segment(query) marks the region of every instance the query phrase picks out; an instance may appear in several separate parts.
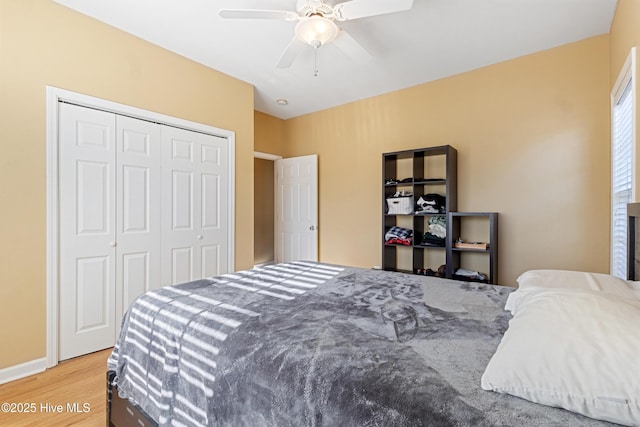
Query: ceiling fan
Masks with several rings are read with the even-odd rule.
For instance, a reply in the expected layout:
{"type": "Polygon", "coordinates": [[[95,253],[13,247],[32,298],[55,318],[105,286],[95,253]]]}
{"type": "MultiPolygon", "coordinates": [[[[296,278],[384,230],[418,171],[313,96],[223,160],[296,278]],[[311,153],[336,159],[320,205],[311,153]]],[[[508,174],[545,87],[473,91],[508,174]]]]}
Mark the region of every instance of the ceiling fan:
{"type": "Polygon", "coordinates": [[[276,19],[288,21],[298,21],[295,28],[295,34],[279,59],[277,64],[277,68],[287,68],[291,66],[302,49],[309,45],[317,49],[327,43],[331,42],[356,62],[365,62],[371,58],[371,54],[345,31],[337,26],[335,21],[345,21],[408,10],[412,8],[413,0],[351,0],[338,3],[331,0],[297,0],[296,11],[235,9],[222,9],[218,12],[221,17],[233,19],[276,19]]]}

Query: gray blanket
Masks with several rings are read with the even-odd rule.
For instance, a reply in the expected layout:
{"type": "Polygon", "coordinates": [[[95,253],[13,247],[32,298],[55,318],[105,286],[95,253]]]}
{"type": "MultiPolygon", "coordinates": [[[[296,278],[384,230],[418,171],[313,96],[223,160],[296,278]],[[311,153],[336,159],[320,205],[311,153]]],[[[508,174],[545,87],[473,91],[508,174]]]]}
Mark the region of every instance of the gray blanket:
{"type": "Polygon", "coordinates": [[[115,373],[119,394],[135,401],[161,425],[216,426],[568,426],[607,425],[572,413],[480,389],[480,377],[508,324],[509,314],[502,309],[510,288],[395,273],[312,263],[290,263],[256,269],[159,289],[143,295],[133,303],[123,321],[122,332],[107,365],[115,373]]]}

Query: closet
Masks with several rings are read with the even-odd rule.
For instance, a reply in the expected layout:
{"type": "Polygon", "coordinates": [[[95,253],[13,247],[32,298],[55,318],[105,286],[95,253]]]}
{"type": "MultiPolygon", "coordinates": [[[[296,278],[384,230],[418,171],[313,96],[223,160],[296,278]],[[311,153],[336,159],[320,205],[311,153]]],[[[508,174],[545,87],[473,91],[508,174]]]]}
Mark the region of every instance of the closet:
{"type": "Polygon", "coordinates": [[[228,272],[229,228],[229,148],[226,138],[70,104],[59,105],[58,125],[59,269],[59,359],[63,360],[114,345],[122,315],[134,298],[147,290],[228,272]]]}

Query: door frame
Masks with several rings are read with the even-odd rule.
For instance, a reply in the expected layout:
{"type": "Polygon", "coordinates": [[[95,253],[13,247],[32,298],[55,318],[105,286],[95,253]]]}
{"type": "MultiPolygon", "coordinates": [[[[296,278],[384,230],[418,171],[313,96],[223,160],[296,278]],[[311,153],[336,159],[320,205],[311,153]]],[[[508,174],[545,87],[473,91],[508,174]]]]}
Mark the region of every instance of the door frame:
{"type": "Polygon", "coordinates": [[[50,368],[58,364],[59,280],[59,208],[58,185],[59,176],[58,165],[58,130],[59,102],[66,102],[85,107],[97,109],[135,118],[226,138],[229,145],[228,155],[229,169],[229,201],[227,213],[229,221],[228,237],[228,271],[234,271],[235,262],[234,258],[235,248],[234,234],[235,230],[235,132],[158,113],[82,94],[51,86],[46,86],[46,311],[46,367],[50,368]]]}
{"type": "Polygon", "coordinates": [[[256,158],[273,161],[282,159],[283,157],[279,155],[271,154],[262,152],[254,151],[254,158],[256,158]]]}
{"type": "MultiPolygon", "coordinates": [[[[274,241],[274,249],[273,247],[274,255],[274,263],[275,261],[275,221],[275,214],[276,216],[275,207],[275,193],[276,189],[275,180],[275,162],[283,158],[282,156],[258,151],[254,151],[254,174],[255,172],[255,159],[260,159],[270,161],[273,163],[274,167],[274,213],[273,211],[274,217],[274,237],[273,235],[274,241]]],[[[254,249],[255,247],[255,229],[254,231],[254,249]]],[[[255,187],[254,189],[254,206],[255,204],[255,187]]],[[[253,267],[265,265],[264,264],[254,265],[253,267]]],[[[255,216],[254,218],[254,229],[255,227],[255,216]]],[[[255,263],[255,255],[253,262],[255,263]]]]}

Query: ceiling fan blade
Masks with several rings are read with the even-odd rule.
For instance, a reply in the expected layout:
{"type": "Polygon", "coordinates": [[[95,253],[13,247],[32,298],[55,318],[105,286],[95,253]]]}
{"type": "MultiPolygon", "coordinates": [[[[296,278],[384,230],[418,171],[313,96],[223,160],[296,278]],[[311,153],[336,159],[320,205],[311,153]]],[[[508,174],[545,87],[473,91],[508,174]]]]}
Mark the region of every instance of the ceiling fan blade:
{"type": "Polygon", "coordinates": [[[296,13],[291,11],[271,10],[247,10],[221,9],[218,13],[222,18],[233,19],[279,19],[291,21],[297,20],[299,17],[296,13]]]}
{"type": "Polygon", "coordinates": [[[332,43],[353,60],[359,63],[365,63],[372,59],[372,56],[366,49],[344,30],[340,30],[338,35],[332,43]]]}
{"type": "Polygon", "coordinates": [[[294,36],[291,40],[279,59],[277,64],[277,68],[289,68],[293,63],[297,56],[307,45],[294,36]]]}
{"type": "Polygon", "coordinates": [[[333,12],[337,20],[343,21],[356,19],[378,15],[408,10],[412,8],[413,0],[352,0],[341,3],[334,6],[333,12]]]}

